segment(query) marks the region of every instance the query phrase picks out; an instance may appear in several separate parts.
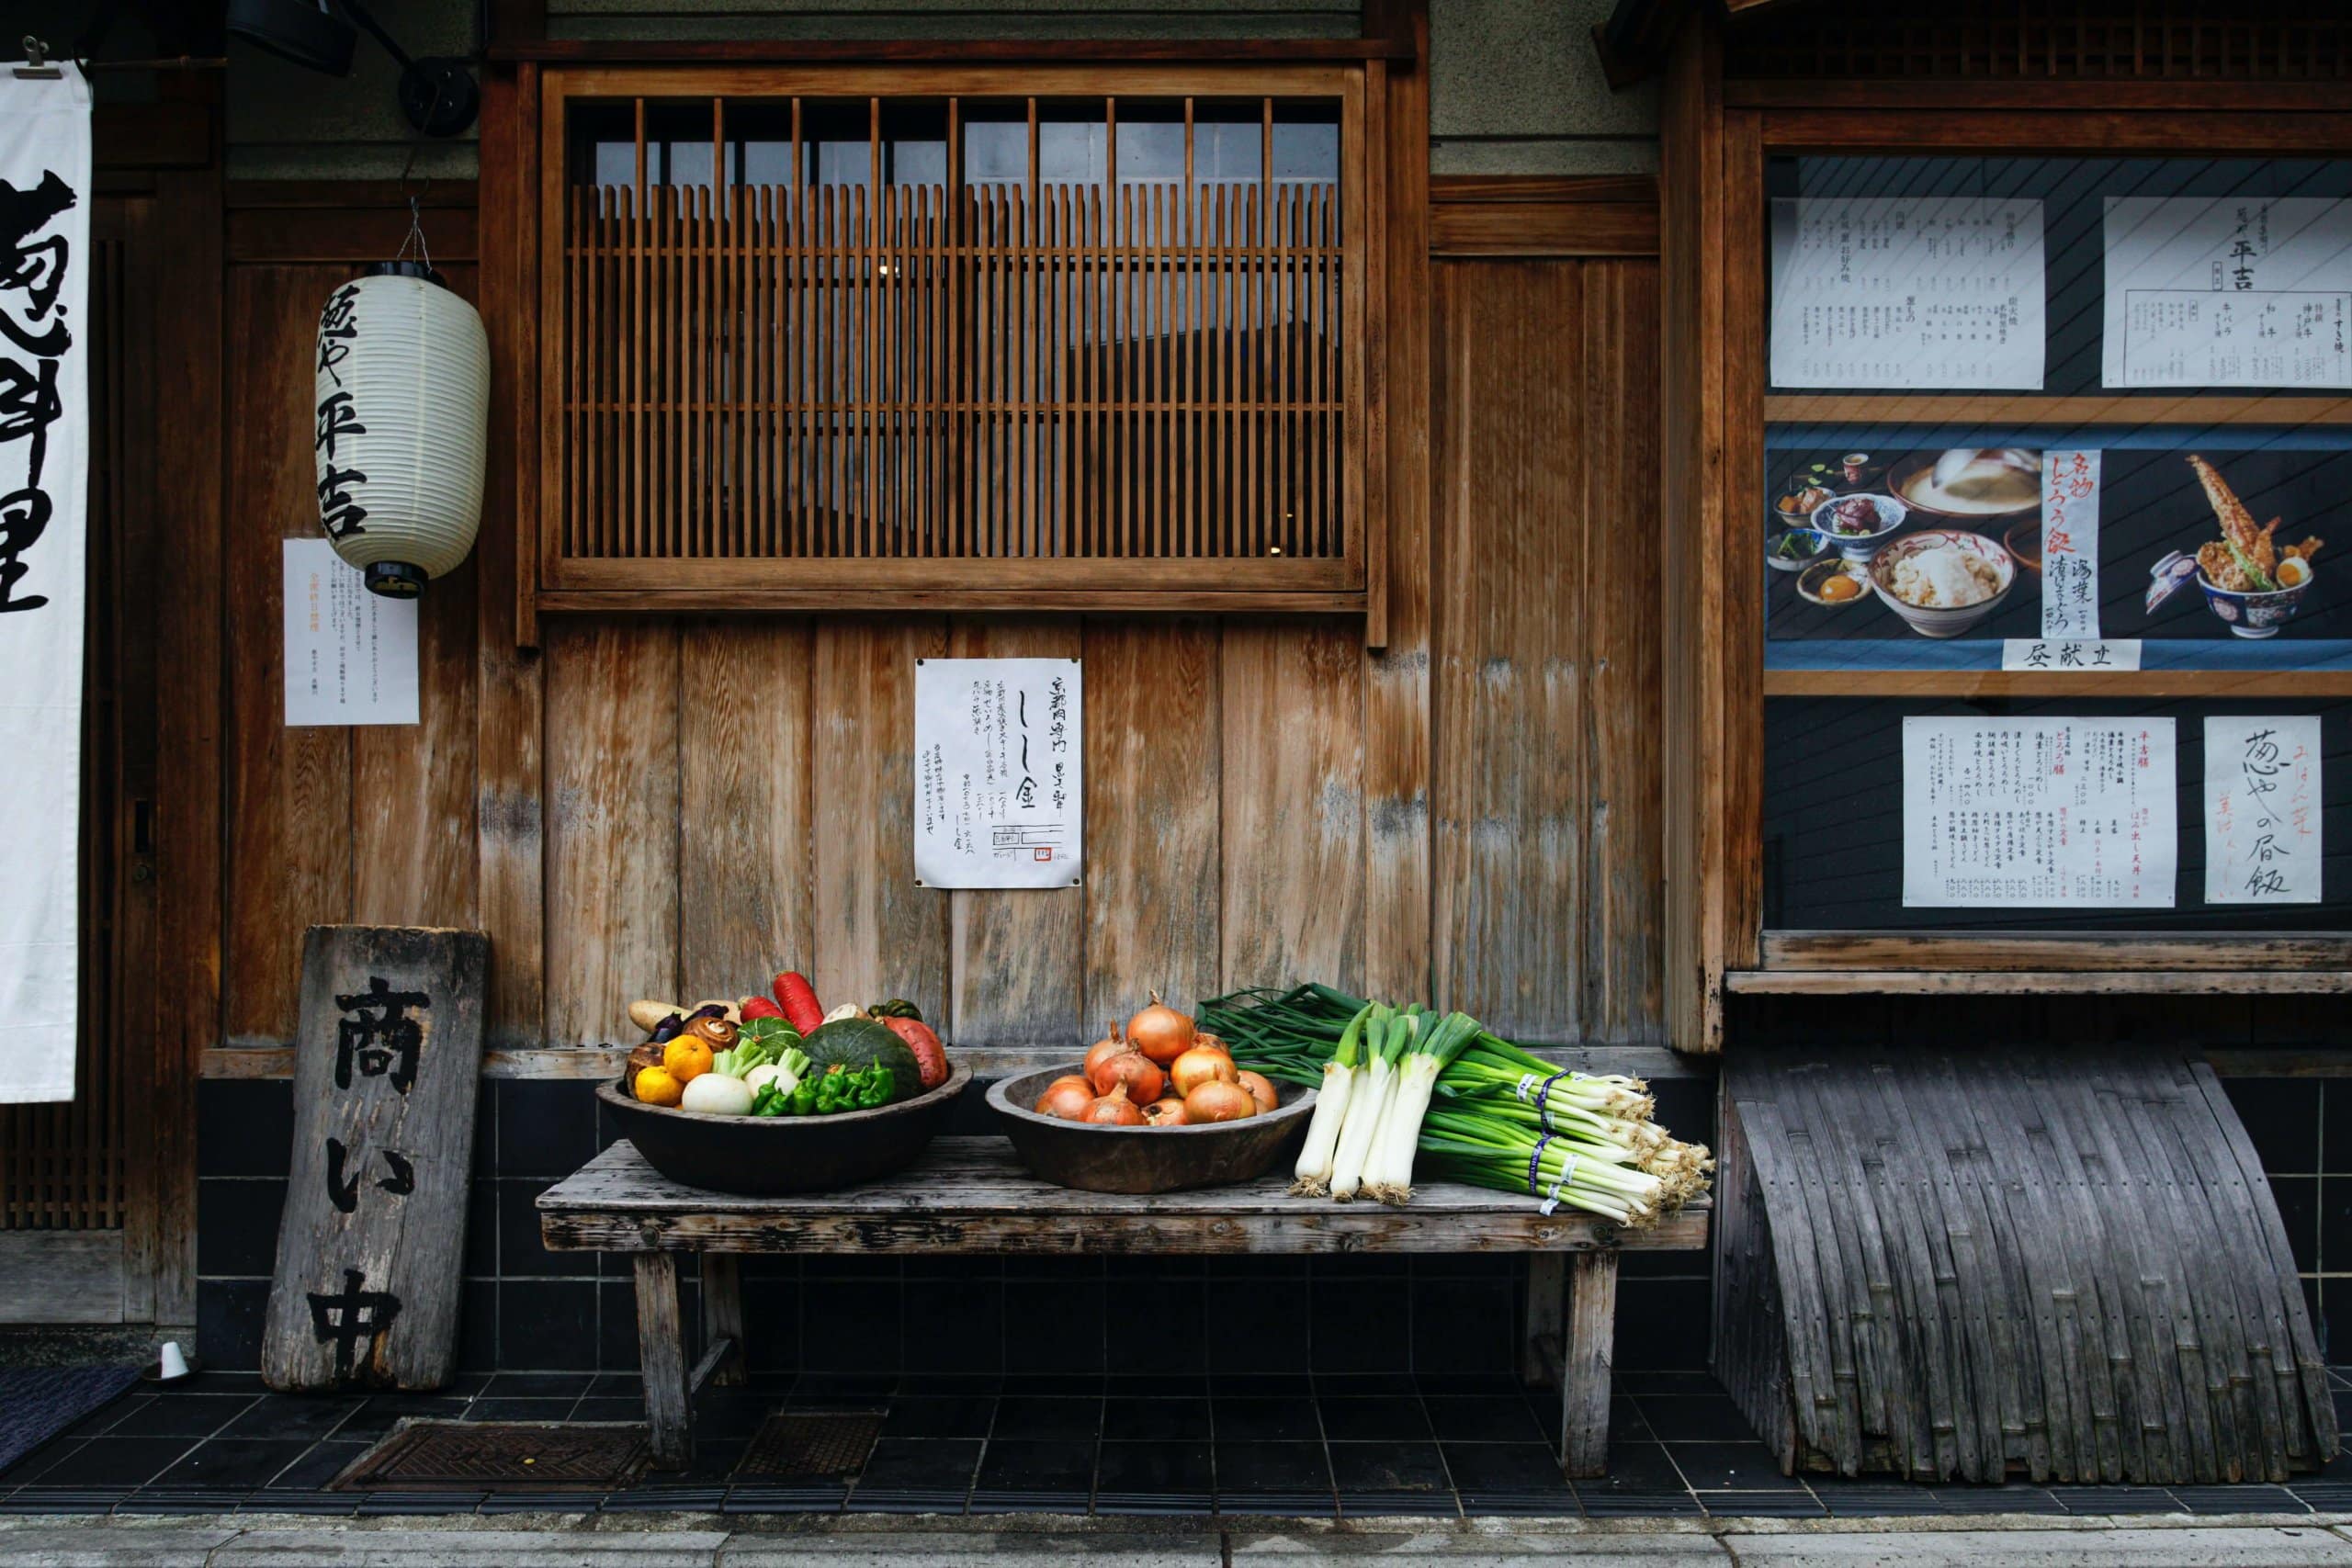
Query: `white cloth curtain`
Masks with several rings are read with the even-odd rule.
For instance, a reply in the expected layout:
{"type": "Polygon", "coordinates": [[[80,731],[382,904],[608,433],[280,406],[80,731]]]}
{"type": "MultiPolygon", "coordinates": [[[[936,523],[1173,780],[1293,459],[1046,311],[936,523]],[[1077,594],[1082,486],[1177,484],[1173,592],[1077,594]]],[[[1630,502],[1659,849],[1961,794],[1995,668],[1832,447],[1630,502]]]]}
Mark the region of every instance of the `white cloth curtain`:
{"type": "Polygon", "coordinates": [[[91,197],[91,98],[86,80],[68,62],[61,79],[25,78],[0,63],[0,1102],[66,1101],[74,1096],[77,1018],[77,863],[87,474],[89,205],[91,197]]]}

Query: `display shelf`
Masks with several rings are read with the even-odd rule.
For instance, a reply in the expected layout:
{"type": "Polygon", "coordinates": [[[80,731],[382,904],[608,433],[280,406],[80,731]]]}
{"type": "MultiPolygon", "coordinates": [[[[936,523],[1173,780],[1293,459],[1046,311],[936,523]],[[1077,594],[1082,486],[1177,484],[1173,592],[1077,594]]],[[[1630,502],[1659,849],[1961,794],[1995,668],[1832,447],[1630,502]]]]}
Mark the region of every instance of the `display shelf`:
{"type": "Polygon", "coordinates": [[[2267,996],[2352,993],[2352,971],[2154,970],[1960,971],[1908,969],[1842,970],[1728,970],[1724,976],[1725,989],[1738,995],[2088,995],[2267,996]]]}
{"type": "Polygon", "coordinates": [[[1767,423],[1895,425],[2100,426],[2352,426],[2352,396],[2122,393],[2087,396],[2047,396],[2025,393],[1962,394],[1900,393],[1775,393],[1764,399],[1767,423]]]}
{"type": "Polygon", "coordinates": [[[2146,933],[1921,932],[1893,931],[1820,931],[1782,929],[1761,934],[1758,971],[1929,970],[1962,973],[2108,972],[2150,969],[2263,974],[2352,970],[2352,932],[2279,933],[2251,936],[2239,932],[2189,931],[2146,933]]]}
{"type": "Polygon", "coordinates": [[[1764,697],[1945,698],[2101,696],[2139,699],[2309,698],[2352,696],[2352,669],[2227,670],[2145,669],[2139,671],[2064,671],[1840,667],[1804,669],[1767,669],[1761,679],[1764,697]]]}

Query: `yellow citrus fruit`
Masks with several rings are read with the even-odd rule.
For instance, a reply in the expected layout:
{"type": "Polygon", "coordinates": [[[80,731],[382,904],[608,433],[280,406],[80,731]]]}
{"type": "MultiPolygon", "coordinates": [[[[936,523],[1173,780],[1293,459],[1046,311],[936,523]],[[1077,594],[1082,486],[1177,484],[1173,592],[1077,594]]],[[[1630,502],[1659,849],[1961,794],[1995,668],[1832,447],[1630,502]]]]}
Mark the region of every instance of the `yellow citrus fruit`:
{"type": "Polygon", "coordinates": [[[683,1093],[683,1083],[663,1066],[648,1066],[639,1071],[634,1081],[633,1089],[637,1099],[643,1103],[673,1108],[679,1106],[683,1093]]]}
{"type": "Polygon", "coordinates": [[[713,1066],[713,1051],[707,1043],[697,1038],[682,1035],[664,1044],[662,1065],[669,1076],[681,1085],[711,1070],[713,1066]]]}

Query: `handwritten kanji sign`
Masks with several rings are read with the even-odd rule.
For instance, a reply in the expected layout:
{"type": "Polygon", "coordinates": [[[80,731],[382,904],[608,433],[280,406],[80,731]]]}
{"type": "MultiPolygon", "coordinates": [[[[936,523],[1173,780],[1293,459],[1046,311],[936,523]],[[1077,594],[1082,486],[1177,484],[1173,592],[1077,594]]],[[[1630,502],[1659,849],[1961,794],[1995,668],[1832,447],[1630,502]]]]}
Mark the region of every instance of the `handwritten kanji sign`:
{"type": "Polygon", "coordinates": [[[312,927],[306,936],[296,1074],[293,1162],[261,1353],[265,1382],[277,1390],[309,1391],[360,1386],[426,1389],[445,1382],[454,1362],[481,1032],[488,940],[479,932],[411,928],[312,927]]]}
{"type": "Polygon", "coordinates": [[[1046,658],[927,659],[918,662],[915,709],[916,794],[914,872],[922,886],[955,888],[1066,888],[1079,884],[1082,874],[1082,684],[1080,660],[1046,658]]]}
{"type": "Polygon", "coordinates": [[[2208,716],[2204,722],[2206,902],[2211,905],[2320,903],[2323,891],[2322,721],[2318,716],[2208,716]]]}

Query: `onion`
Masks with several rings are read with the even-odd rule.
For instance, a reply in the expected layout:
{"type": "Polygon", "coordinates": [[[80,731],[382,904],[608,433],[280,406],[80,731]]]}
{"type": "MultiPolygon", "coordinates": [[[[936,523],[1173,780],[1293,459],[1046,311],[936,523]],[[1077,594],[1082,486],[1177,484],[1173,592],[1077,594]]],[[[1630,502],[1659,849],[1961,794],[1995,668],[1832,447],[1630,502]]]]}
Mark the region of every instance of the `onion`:
{"type": "Polygon", "coordinates": [[[1098,1093],[1107,1095],[1115,1086],[1125,1086],[1129,1100],[1140,1106],[1160,1099],[1165,1088],[1165,1076],[1159,1067],[1139,1053],[1129,1048],[1106,1058],[1090,1071],[1089,1079],[1098,1093]]]}
{"type": "Polygon", "coordinates": [[[1126,1024],[1126,1037],[1133,1046],[1164,1068],[1193,1046],[1196,1033],[1193,1019],[1163,1004],[1156,991],[1150,993],[1150,1005],[1136,1014],[1126,1024]]]}
{"type": "Polygon", "coordinates": [[[1274,1087],[1265,1077],[1253,1071],[1242,1070],[1237,1074],[1237,1083],[1250,1093],[1261,1112],[1271,1112],[1278,1107],[1278,1096],[1274,1087]]]}
{"type": "Polygon", "coordinates": [[[1130,1048],[1118,1025],[1114,1024],[1109,1026],[1104,1037],[1091,1047],[1086,1054],[1080,1070],[1081,1075],[1091,1081],[1095,1069],[1100,1063],[1130,1048]]]}
{"type": "Polygon", "coordinates": [[[1193,1089],[1206,1082],[1218,1079],[1229,1084],[1236,1082],[1237,1073],[1230,1056],[1220,1049],[1196,1047],[1184,1053],[1174,1061],[1171,1073],[1177,1093],[1189,1099],[1193,1089]]]}
{"type": "Polygon", "coordinates": [[[1155,1126],[1166,1127],[1183,1126],[1191,1123],[1192,1119],[1182,1100],[1171,1097],[1162,1099],[1144,1108],[1144,1115],[1148,1122],[1155,1126]]]}
{"type": "Polygon", "coordinates": [[[1145,1125],[1145,1115],[1130,1100],[1124,1085],[1118,1085],[1108,1094],[1093,1101],[1088,1108],[1082,1119],[1088,1123],[1101,1125],[1136,1126],[1145,1125]]]}
{"type": "Polygon", "coordinates": [[[1035,1107],[1037,1113],[1072,1121],[1083,1120],[1095,1098],[1093,1089],[1084,1079],[1074,1077],[1063,1077],[1050,1085],[1035,1107]]]}
{"type": "Polygon", "coordinates": [[[1184,1107],[1193,1122],[1214,1123],[1243,1119],[1259,1113],[1258,1101],[1249,1091],[1229,1081],[1212,1079],[1200,1084],[1184,1097],[1184,1107]]]}

